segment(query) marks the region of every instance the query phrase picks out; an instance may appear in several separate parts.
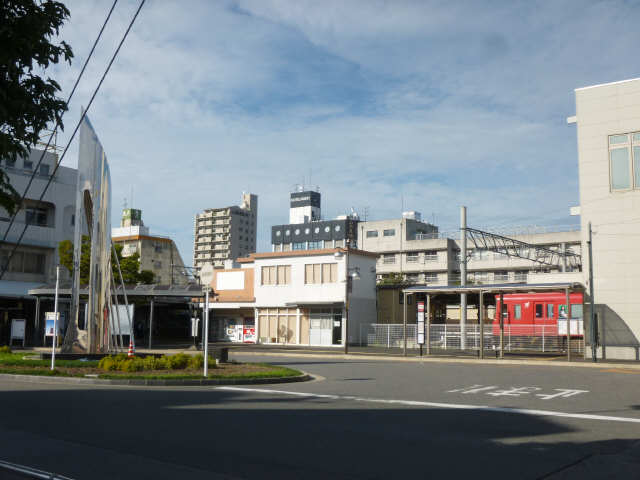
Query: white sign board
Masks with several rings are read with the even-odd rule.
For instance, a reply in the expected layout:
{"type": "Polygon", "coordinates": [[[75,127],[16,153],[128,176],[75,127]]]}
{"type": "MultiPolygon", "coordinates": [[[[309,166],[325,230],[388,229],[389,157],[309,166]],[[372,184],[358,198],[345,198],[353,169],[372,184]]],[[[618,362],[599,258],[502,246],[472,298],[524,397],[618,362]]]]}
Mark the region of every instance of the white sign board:
{"type": "Polygon", "coordinates": [[[25,336],[25,319],[12,319],[11,324],[11,336],[10,340],[12,341],[15,339],[22,340],[24,346],[25,336]]]}
{"type": "Polygon", "coordinates": [[[57,335],[60,336],[64,328],[64,316],[61,316],[60,312],[58,312],[57,321],[55,312],[45,312],[45,336],[47,337],[49,336],[54,337],[54,323],[56,323],[57,331],[57,335]]]}
{"type": "Polygon", "coordinates": [[[192,317],[191,320],[191,335],[192,337],[196,337],[198,336],[200,319],[197,317],[192,317]]]}
{"type": "Polygon", "coordinates": [[[417,343],[421,345],[425,344],[425,320],[424,303],[425,302],[421,301],[417,303],[417,343]]]}
{"type": "MultiPolygon", "coordinates": [[[[114,308],[109,313],[110,318],[111,334],[114,335],[131,335],[131,332],[129,328],[129,318],[127,315],[127,305],[114,305],[114,308]],[[117,323],[119,318],[119,324],[117,323]]],[[[134,314],[134,304],[128,305],[131,322],[131,328],[133,328],[134,314]]]]}
{"type": "Polygon", "coordinates": [[[216,290],[244,290],[244,278],[245,272],[241,271],[236,272],[218,272],[216,279],[216,290]]]}
{"type": "Polygon", "coordinates": [[[213,279],[214,274],[214,270],[213,265],[209,264],[204,264],[200,269],[200,282],[203,287],[209,287],[213,279]]]}
{"type": "MultiPolygon", "coordinates": [[[[583,325],[583,321],[578,319],[571,319],[571,335],[580,335],[580,336],[584,334],[583,325]]],[[[558,319],[558,335],[567,335],[567,322],[566,318],[564,319],[558,319]]]]}

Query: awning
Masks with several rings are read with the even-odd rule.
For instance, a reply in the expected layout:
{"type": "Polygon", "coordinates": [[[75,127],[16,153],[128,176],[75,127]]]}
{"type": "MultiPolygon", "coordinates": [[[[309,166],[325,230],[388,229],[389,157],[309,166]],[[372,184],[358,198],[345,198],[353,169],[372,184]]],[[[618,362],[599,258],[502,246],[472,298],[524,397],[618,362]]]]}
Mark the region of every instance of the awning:
{"type": "Polygon", "coordinates": [[[29,290],[37,288],[43,285],[41,282],[26,282],[12,281],[0,280],[0,297],[25,298],[33,298],[33,296],[29,294],[29,290]]]}
{"type": "Polygon", "coordinates": [[[572,291],[580,291],[584,290],[584,286],[576,282],[560,282],[562,283],[518,284],[478,284],[462,286],[414,286],[402,289],[402,292],[408,294],[422,293],[435,294],[439,293],[446,294],[469,293],[476,293],[481,291],[485,293],[521,293],[547,291],[556,291],[568,289],[572,291]]]}

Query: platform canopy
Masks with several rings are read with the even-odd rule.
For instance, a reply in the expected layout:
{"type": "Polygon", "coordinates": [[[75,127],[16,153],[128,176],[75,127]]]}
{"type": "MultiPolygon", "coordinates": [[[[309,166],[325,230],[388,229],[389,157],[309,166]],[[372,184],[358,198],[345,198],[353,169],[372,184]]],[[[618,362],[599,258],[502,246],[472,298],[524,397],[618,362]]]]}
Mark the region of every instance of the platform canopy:
{"type": "Polygon", "coordinates": [[[580,291],[584,290],[584,286],[577,282],[561,282],[557,283],[513,284],[478,284],[462,286],[459,285],[455,286],[413,286],[402,289],[402,292],[408,295],[417,293],[436,294],[450,294],[473,293],[529,293],[549,291],[580,291]]]}
{"type": "MultiPolygon", "coordinates": [[[[147,285],[141,284],[139,285],[126,285],[126,296],[131,297],[200,297],[204,296],[201,285],[147,285]]],[[[29,290],[29,295],[40,296],[50,296],[55,294],[55,285],[44,285],[29,290]]],[[[59,290],[59,294],[63,296],[71,295],[71,289],[70,285],[63,285],[59,290]]],[[[117,288],[112,288],[112,293],[122,295],[123,291],[121,286],[117,288]]],[[[88,295],[88,289],[80,287],[79,292],[82,295],[88,295]]]]}

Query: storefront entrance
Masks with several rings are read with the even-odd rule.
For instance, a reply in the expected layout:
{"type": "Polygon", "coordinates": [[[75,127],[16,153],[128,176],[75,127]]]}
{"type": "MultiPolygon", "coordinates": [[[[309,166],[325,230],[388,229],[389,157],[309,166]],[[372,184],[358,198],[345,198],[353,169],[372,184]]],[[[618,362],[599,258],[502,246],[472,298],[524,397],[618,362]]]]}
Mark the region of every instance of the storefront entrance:
{"type": "Polygon", "coordinates": [[[342,309],[336,308],[315,308],[310,310],[309,344],[326,346],[335,345],[340,345],[342,341],[342,309]]]}

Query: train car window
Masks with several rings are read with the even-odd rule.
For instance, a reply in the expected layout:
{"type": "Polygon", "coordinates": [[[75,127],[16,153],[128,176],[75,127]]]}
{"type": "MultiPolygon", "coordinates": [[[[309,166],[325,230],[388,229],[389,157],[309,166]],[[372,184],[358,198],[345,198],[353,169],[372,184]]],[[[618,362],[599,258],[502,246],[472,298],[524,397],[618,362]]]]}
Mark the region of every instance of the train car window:
{"type": "Polygon", "coordinates": [[[515,304],[514,307],[514,318],[517,319],[521,319],[521,305],[519,304],[515,304]]]}
{"type": "Polygon", "coordinates": [[[553,318],[554,316],[554,305],[552,304],[547,304],[547,318],[553,318]]]}
{"type": "Polygon", "coordinates": [[[535,318],[542,318],[543,316],[543,311],[544,305],[542,304],[535,304],[535,318]]]}
{"type": "Polygon", "coordinates": [[[582,319],[583,317],[583,305],[581,304],[571,304],[571,318],[574,319],[582,319]]]}

